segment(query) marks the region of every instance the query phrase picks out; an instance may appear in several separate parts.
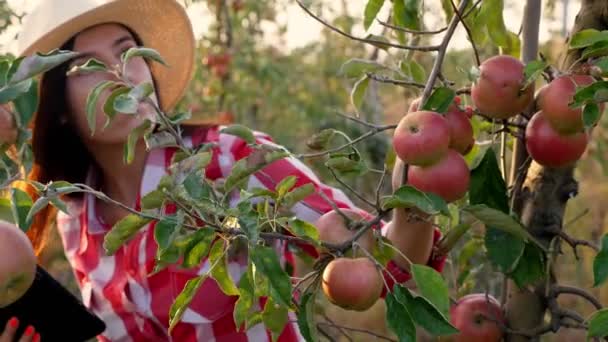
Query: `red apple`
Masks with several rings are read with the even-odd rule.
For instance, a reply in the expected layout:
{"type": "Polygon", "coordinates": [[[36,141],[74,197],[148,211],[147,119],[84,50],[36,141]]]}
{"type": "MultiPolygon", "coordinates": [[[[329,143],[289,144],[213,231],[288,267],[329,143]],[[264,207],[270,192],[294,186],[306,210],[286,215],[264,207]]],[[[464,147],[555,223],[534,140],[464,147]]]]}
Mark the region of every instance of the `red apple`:
{"type": "Polygon", "coordinates": [[[545,117],[544,112],[540,111],[535,114],[527,125],[525,134],[527,151],[534,160],[541,165],[549,167],[558,168],[572,165],[578,161],[585,151],[588,143],[588,138],[586,132],[581,132],[568,135],[561,135],[555,131],[545,117]]]}
{"type": "Polygon", "coordinates": [[[463,197],[468,190],[470,181],[470,175],[467,163],[459,153],[450,149],[446,155],[435,164],[426,167],[420,166],[410,166],[408,169],[408,183],[421,191],[433,193],[441,197],[447,202],[453,202],[463,197]]]}
{"type": "Polygon", "coordinates": [[[472,125],[469,118],[466,113],[456,106],[452,106],[445,115],[447,121],[450,129],[450,143],[449,147],[457,151],[463,155],[466,155],[472,148],[475,142],[472,125]]]}
{"type": "MultiPolygon", "coordinates": [[[[456,96],[452,105],[448,109],[448,110],[444,115],[448,122],[450,133],[450,143],[449,147],[456,150],[463,155],[467,154],[473,146],[475,141],[473,133],[473,129],[470,120],[472,113],[472,108],[471,111],[471,115],[460,108],[461,98],[456,96]]],[[[420,97],[412,101],[409,107],[409,112],[414,112],[418,111],[420,101],[420,97]]]]}
{"type": "Polygon", "coordinates": [[[499,119],[507,119],[525,110],[532,101],[534,96],[534,89],[532,85],[528,86],[526,89],[522,89],[524,81],[524,69],[525,65],[519,60],[513,57],[505,55],[500,55],[489,58],[480,65],[480,74],[478,79],[473,85],[471,89],[471,97],[475,107],[482,113],[492,118],[499,119]]]}
{"type": "MultiPolygon", "coordinates": [[[[340,244],[352,238],[356,232],[356,230],[349,230],[343,217],[339,213],[334,210],[332,210],[321,216],[315,223],[319,233],[319,239],[322,241],[334,244],[340,244]]],[[[361,248],[371,252],[374,245],[374,238],[372,230],[368,229],[357,241],[361,248]]],[[[343,213],[354,221],[359,221],[364,219],[360,214],[353,210],[347,209],[341,209],[342,214],[343,213]]]]}
{"type": "Polygon", "coordinates": [[[31,286],[35,278],[37,261],[33,247],[28,237],[24,232],[14,225],[0,220],[0,308],[5,307],[15,302],[23,296],[31,286]]]}
{"type": "Polygon", "coordinates": [[[558,133],[563,134],[570,134],[583,131],[584,127],[582,119],[582,107],[576,108],[570,108],[568,104],[572,101],[578,87],[584,87],[594,82],[593,77],[586,75],[564,75],[553,80],[540,91],[539,90],[538,99],[539,110],[543,111],[545,118],[558,133]]]}
{"type": "Polygon", "coordinates": [[[322,287],[325,294],[330,302],[347,310],[364,311],[370,308],[379,298],[382,292],[383,286],[383,281],[379,271],[371,260],[367,258],[338,258],[331,261],[326,267],[322,275],[322,287]]]}
{"type": "Polygon", "coordinates": [[[394,133],[393,142],[393,146],[396,153],[399,158],[408,164],[413,165],[429,165],[434,163],[445,155],[448,149],[450,142],[450,127],[445,117],[435,112],[425,111],[417,111],[408,114],[403,117],[399,123],[394,133]]]}
{"type": "Polygon", "coordinates": [[[498,342],[502,340],[503,336],[502,327],[496,322],[501,322],[506,325],[506,321],[499,302],[493,297],[489,295],[479,293],[465,296],[459,299],[457,303],[450,308],[450,321],[460,332],[450,336],[445,339],[453,342],[498,342]]]}

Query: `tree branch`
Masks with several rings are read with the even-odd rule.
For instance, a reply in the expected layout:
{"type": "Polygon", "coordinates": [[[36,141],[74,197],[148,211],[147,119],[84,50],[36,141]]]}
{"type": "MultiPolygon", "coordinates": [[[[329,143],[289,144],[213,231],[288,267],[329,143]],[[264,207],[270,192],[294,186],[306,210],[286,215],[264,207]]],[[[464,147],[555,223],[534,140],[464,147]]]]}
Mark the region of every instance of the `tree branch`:
{"type": "Polygon", "coordinates": [[[439,48],[439,46],[415,46],[403,45],[387,42],[357,37],[345,32],[334,26],[330,24],[313,13],[300,1],[302,0],[296,0],[297,4],[309,15],[316,20],[333,31],[342,35],[352,40],[358,41],[376,46],[381,45],[388,47],[393,47],[399,49],[406,50],[427,51],[437,51],[439,48]]]}
{"type": "Polygon", "coordinates": [[[601,310],[603,307],[599,300],[595,298],[592,294],[585,290],[577,287],[559,285],[555,284],[551,289],[549,296],[556,297],[562,294],[568,294],[575,295],[581,297],[589,302],[594,305],[597,310],[601,310]]]}
{"type": "MultiPolygon", "coordinates": [[[[425,103],[430,95],[441,69],[449,43],[453,35],[461,16],[455,16],[451,20],[448,26],[447,31],[438,49],[438,54],[436,58],[428,80],[424,89],[421,99],[420,103],[423,104],[425,103]]],[[[468,0],[462,0],[458,8],[458,12],[462,12],[466,7],[469,2],[468,0]]]]}

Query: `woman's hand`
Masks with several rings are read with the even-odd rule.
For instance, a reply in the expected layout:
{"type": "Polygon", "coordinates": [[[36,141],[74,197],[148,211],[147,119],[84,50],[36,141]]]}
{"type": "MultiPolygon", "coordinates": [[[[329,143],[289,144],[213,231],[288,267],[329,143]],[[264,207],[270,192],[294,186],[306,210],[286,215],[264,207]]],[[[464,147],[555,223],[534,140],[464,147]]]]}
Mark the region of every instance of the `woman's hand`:
{"type": "Polygon", "coordinates": [[[22,336],[17,340],[15,340],[16,336],[15,336],[19,326],[19,320],[13,316],[7,323],[4,329],[0,335],[0,342],[11,342],[15,341],[22,342],[40,342],[40,335],[34,331],[36,330],[32,326],[28,326],[22,336]]]}
{"type": "Polygon", "coordinates": [[[5,143],[12,144],[17,140],[17,136],[18,132],[11,112],[7,105],[0,105],[0,144],[5,143]]]}

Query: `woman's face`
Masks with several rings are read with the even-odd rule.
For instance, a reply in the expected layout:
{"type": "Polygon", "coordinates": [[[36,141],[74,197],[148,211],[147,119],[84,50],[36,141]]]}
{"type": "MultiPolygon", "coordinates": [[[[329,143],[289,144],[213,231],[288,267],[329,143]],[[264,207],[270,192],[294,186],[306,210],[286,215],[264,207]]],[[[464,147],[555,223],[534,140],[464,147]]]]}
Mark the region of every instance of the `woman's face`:
{"type": "MultiPolygon", "coordinates": [[[[91,134],[86,115],[86,104],[88,96],[95,86],[104,81],[111,80],[117,81],[116,77],[106,72],[96,72],[92,73],[72,74],[67,78],[66,88],[67,104],[69,111],[67,119],[71,121],[81,137],[90,143],[97,143],[112,144],[125,142],[131,131],[143,123],[145,118],[154,119],[154,110],[149,104],[140,104],[138,115],[131,115],[119,114],[114,117],[109,125],[104,129],[106,118],[103,109],[106,100],[111,93],[110,89],[105,90],[100,96],[96,106],[96,120],[94,136],[91,134]]],[[[102,24],[83,31],[75,37],[73,50],[83,53],[82,57],[73,60],[68,68],[84,64],[89,58],[94,58],[102,62],[109,67],[119,64],[121,55],[130,48],[137,46],[135,39],[127,29],[117,24],[102,24]]],[[[131,83],[138,84],[145,82],[152,82],[152,75],[146,62],[142,57],[131,58],[127,66],[127,76],[131,83]]],[[[156,104],[157,98],[153,94],[153,99],[156,104]]]]}

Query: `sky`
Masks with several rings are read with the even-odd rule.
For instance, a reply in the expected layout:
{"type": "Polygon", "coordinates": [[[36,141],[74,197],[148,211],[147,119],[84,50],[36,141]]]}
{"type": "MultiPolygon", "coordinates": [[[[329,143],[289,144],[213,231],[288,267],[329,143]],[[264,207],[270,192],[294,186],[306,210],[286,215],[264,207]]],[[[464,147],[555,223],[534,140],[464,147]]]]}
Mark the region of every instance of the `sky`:
{"type": "MultiPolygon", "coordinates": [[[[287,31],[284,42],[281,42],[281,46],[288,50],[302,46],[317,39],[322,28],[321,24],[310,17],[293,1],[293,5],[289,6],[286,13],[281,13],[277,19],[281,22],[287,22],[287,31]]],[[[505,0],[506,8],[504,15],[506,24],[509,29],[515,32],[519,30],[524,4],[524,0],[505,0]]],[[[200,35],[207,30],[206,19],[208,15],[205,3],[198,3],[189,8],[188,12],[195,32],[200,35]]],[[[547,20],[545,18],[541,21],[540,40],[544,41],[550,37],[551,32],[555,31],[559,32],[562,25],[559,20],[547,20]]],[[[3,35],[0,35],[0,51],[12,51],[15,45],[11,43],[11,39],[19,30],[18,26],[14,26],[3,35]]],[[[450,48],[459,49],[467,47],[466,32],[460,26],[450,44],[450,48]]],[[[17,11],[26,11],[34,7],[40,0],[7,0],[17,11]]],[[[361,17],[367,0],[349,0],[348,4],[350,13],[361,17]]],[[[571,27],[579,5],[579,0],[570,0],[568,8],[567,27],[571,27]]],[[[427,16],[424,20],[428,28],[438,28],[446,25],[443,16],[435,16],[431,18],[427,16]]],[[[439,0],[427,0],[424,5],[430,9],[425,13],[442,13],[439,0]]],[[[379,17],[385,18],[391,2],[386,1],[379,17]]],[[[558,0],[558,4],[555,13],[559,19],[563,11],[562,0],[558,0]]],[[[272,25],[268,25],[268,41],[278,43],[271,30],[272,25]]],[[[365,36],[366,32],[361,27],[357,27],[355,33],[360,36],[365,36]]],[[[373,32],[377,32],[380,28],[377,22],[369,29],[373,32]]],[[[322,0],[327,4],[338,3],[338,0],[322,0]]],[[[434,38],[438,41],[442,38],[440,34],[434,38]]]]}

